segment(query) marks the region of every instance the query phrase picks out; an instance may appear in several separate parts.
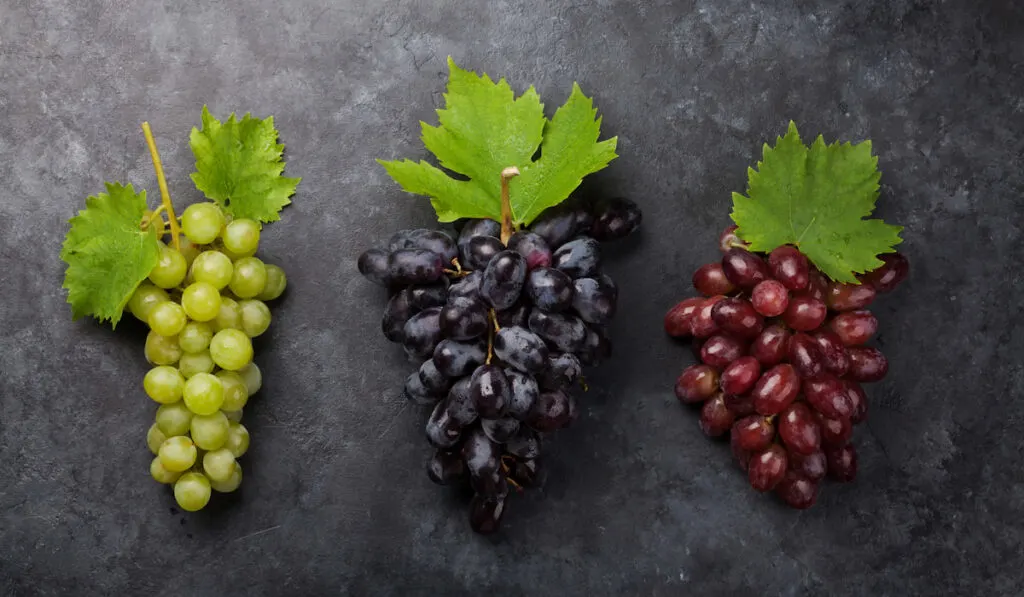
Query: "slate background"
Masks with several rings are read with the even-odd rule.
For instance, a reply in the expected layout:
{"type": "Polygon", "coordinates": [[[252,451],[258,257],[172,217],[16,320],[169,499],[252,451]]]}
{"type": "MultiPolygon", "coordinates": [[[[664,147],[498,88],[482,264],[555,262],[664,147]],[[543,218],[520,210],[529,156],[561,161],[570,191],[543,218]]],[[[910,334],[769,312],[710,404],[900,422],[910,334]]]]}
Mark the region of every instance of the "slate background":
{"type": "Polygon", "coordinates": [[[367,2],[3,0],[0,4],[0,494],[0,594],[7,595],[847,595],[1017,595],[1022,586],[1024,475],[1020,466],[1024,333],[1020,318],[1024,107],[1024,11],[1013,1],[682,0],[569,2],[394,0],[367,2]],[[471,535],[460,499],[425,479],[421,413],[403,403],[398,391],[410,365],[378,334],[382,292],[355,274],[356,254],[400,228],[431,224],[429,204],[402,194],[372,159],[423,155],[417,129],[441,100],[447,54],[467,67],[507,76],[520,91],[533,82],[550,108],[562,102],[574,80],[597,99],[608,135],[619,135],[620,159],[585,186],[592,195],[627,193],[645,208],[644,234],[609,251],[608,268],[624,289],[613,361],[592,376],[580,423],[550,444],[546,487],[512,503],[501,536],[489,540],[471,535]],[[876,304],[891,375],[870,387],[871,421],[857,431],[861,473],[855,485],[828,486],[815,509],[798,513],[750,490],[722,444],[708,441],[672,396],[671,382],[692,356],[661,333],[662,312],[689,292],[689,275],[716,254],[715,238],[727,221],[731,190],[743,190],[746,167],[791,118],[809,135],[874,142],[884,174],[878,214],[906,226],[903,250],[912,258],[912,278],[876,304]],[[264,235],[264,255],[289,271],[290,289],[256,355],[266,383],[245,417],[253,437],[241,493],[195,516],[174,513],[172,496],[149,479],[144,434],[155,408],[141,392],[143,331],[135,324],[116,331],[69,317],[58,254],[67,220],[106,179],[130,181],[157,192],[138,123],[151,120],[178,205],[196,200],[187,137],[204,102],[219,116],[235,110],[274,115],[287,147],[288,174],[305,177],[292,206],[264,235]]]}

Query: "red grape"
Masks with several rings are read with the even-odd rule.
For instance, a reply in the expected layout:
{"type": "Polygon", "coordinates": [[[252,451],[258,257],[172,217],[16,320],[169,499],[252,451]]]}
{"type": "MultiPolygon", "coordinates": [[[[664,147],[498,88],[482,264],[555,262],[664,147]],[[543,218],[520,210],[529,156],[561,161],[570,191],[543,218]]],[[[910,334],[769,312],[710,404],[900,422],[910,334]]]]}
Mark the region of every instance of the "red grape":
{"type": "Polygon", "coordinates": [[[827,472],[827,461],[825,453],[821,449],[810,454],[805,455],[790,451],[788,454],[789,470],[798,474],[812,481],[818,481],[825,477],[827,472]]]}
{"type": "Polygon", "coordinates": [[[826,305],[820,300],[806,293],[802,293],[794,296],[790,299],[783,317],[784,322],[793,329],[799,331],[812,331],[821,325],[827,314],[826,305]]]}
{"type": "Polygon", "coordinates": [[[720,295],[705,299],[691,321],[691,329],[693,337],[702,338],[707,338],[719,332],[719,330],[712,317],[712,311],[714,306],[726,297],[720,295]]]}
{"type": "Polygon", "coordinates": [[[812,378],[820,374],[824,368],[823,363],[824,359],[817,343],[812,337],[807,334],[801,332],[793,335],[789,341],[788,354],[788,360],[803,378],[812,378]]]}
{"type": "Polygon", "coordinates": [[[735,459],[742,470],[747,471],[748,467],[748,463],[751,457],[750,452],[740,448],[737,442],[737,436],[734,434],[730,436],[731,450],[735,459]]]}
{"type": "Polygon", "coordinates": [[[859,277],[862,283],[871,285],[878,293],[885,293],[894,289],[907,275],[909,271],[909,262],[906,257],[897,252],[878,256],[884,263],[874,270],[859,277]]]}
{"type": "Polygon", "coordinates": [[[719,369],[723,369],[732,362],[745,354],[746,348],[744,343],[737,339],[727,335],[720,334],[710,337],[703,345],[701,351],[701,360],[706,364],[719,369]]]}
{"type": "Polygon", "coordinates": [[[780,413],[778,425],[779,435],[789,450],[797,453],[808,454],[818,451],[821,444],[821,432],[811,410],[802,402],[795,402],[780,413]]]}
{"type": "Polygon", "coordinates": [[[863,310],[840,313],[829,322],[829,327],[840,339],[845,346],[858,346],[867,342],[875,333],[878,327],[878,321],[870,311],[863,310]]]}
{"type": "Polygon", "coordinates": [[[752,289],[758,282],[768,278],[768,268],[765,262],[759,257],[744,249],[732,248],[723,256],[722,265],[725,274],[730,281],[741,289],[752,289]]]}
{"type": "Polygon", "coordinates": [[[737,417],[742,417],[751,415],[755,413],[753,397],[749,394],[739,395],[724,394],[724,401],[727,408],[737,417]]]}
{"type": "Polygon", "coordinates": [[[679,377],[675,386],[675,394],[682,403],[693,403],[702,402],[708,399],[718,390],[719,382],[719,373],[710,366],[697,364],[686,368],[679,377]]]}
{"type": "Polygon", "coordinates": [[[745,249],[748,245],[737,236],[735,232],[738,226],[734,225],[730,225],[724,229],[719,238],[719,246],[722,253],[726,253],[733,248],[738,248],[745,249]]]}
{"type": "Polygon", "coordinates": [[[850,360],[850,366],[847,376],[851,379],[858,382],[875,382],[884,378],[888,370],[888,361],[882,352],[876,348],[870,347],[852,347],[848,349],[850,360]]]}
{"type": "Polygon", "coordinates": [[[866,395],[860,384],[852,380],[845,380],[844,383],[849,399],[853,406],[853,412],[850,418],[851,423],[855,425],[861,423],[866,419],[868,408],[868,403],[866,395]]]}
{"type": "Polygon", "coordinates": [[[790,506],[797,509],[806,509],[813,505],[816,501],[818,489],[818,483],[814,482],[791,471],[787,473],[775,488],[775,493],[786,503],[790,506]]]}
{"type": "Polygon", "coordinates": [[[700,297],[694,297],[682,301],[671,308],[666,314],[664,320],[665,331],[671,336],[676,337],[685,337],[693,334],[692,323],[697,313],[704,304],[706,299],[700,297]]]}
{"type": "Polygon", "coordinates": [[[765,415],[773,415],[779,413],[795,400],[800,391],[801,381],[795,369],[790,364],[780,364],[765,372],[758,381],[751,394],[754,399],[755,410],[759,413],[765,415]]]}
{"type": "Polygon", "coordinates": [[[815,341],[822,357],[822,362],[825,369],[834,374],[841,377],[846,373],[849,367],[849,356],[840,338],[833,332],[827,329],[823,329],[814,333],[812,337],[815,341]]]}
{"type": "Polygon", "coordinates": [[[847,394],[847,389],[843,382],[834,376],[826,373],[812,379],[804,379],[803,384],[803,392],[808,403],[816,410],[829,418],[848,419],[853,412],[853,405],[847,394]]]}
{"type": "Polygon", "coordinates": [[[751,390],[760,376],[761,369],[758,361],[754,357],[744,356],[735,360],[726,367],[722,373],[720,382],[721,388],[726,394],[736,396],[745,394],[751,390]]]}
{"type": "Polygon", "coordinates": [[[772,276],[790,290],[798,291],[807,288],[809,280],[809,270],[807,258],[797,249],[791,246],[780,246],[772,251],[769,256],[769,265],[772,276]]]}
{"type": "Polygon", "coordinates": [[[787,289],[783,284],[776,280],[764,280],[756,285],[752,291],[751,300],[754,309],[759,313],[767,317],[774,317],[780,315],[785,312],[789,302],[789,297],[787,289]]]}
{"type": "Polygon", "coordinates": [[[758,335],[763,329],[763,319],[755,310],[748,300],[734,297],[720,300],[714,306],[712,310],[712,317],[719,329],[741,338],[752,338],[758,335]]]}
{"type": "Polygon", "coordinates": [[[826,455],[828,463],[828,471],[830,476],[835,479],[842,482],[850,482],[855,478],[857,470],[857,457],[855,448],[852,445],[848,444],[841,448],[827,451],[826,455]]]}
{"type": "Polygon", "coordinates": [[[820,301],[824,302],[826,298],[829,280],[815,268],[810,267],[808,276],[809,280],[806,291],[806,294],[820,301]]]}
{"type": "Polygon", "coordinates": [[[706,435],[713,437],[718,437],[730,430],[735,418],[732,412],[727,409],[724,403],[722,394],[720,392],[705,402],[701,410],[700,422],[700,426],[706,435]]]}
{"type": "Polygon", "coordinates": [[[751,415],[743,418],[735,422],[732,428],[732,433],[738,447],[749,452],[758,452],[768,447],[775,435],[775,429],[770,418],[758,415],[751,415]]]}
{"type": "Polygon", "coordinates": [[[737,289],[726,277],[720,262],[713,262],[700,267],[693,275],[692,282],[697,291],[706,296],[723,295],[731,294],[737,289]]]}
{"type": "Polygon", "coordinates": [[[751,486],[755,489],[762,492],[770,491],[781,481],[785,474],[787,467],[787,456],[785,451],[779,444],[773,444],[766,449],[753,455],[748,464],[748,475],[751,486]]]}
{"type": "Polygon", "coordinates": [[[839,448],[846,445],[852,437],[852,427],[850,423],[847,419],[837,418],[829,418],[818,412],[817,418],[821,434],[821,441],[824,446],[829,449],[839,448]]]}
{"type": "Polygon", "coordinates": [[[788,346],[791,334],[783,325],[773,325],[765,328],[762,332],[752,343],[749,351],[762,365],[767,367],[775,365],[781,362],[786,358],[788,351],[788,346]]]}
{"type": "Polygon", "coordinates": [[[874,300],[876,293],[875,288],[868,284],[861,284],[857,285],[834,282],[829,285],[826,296],[826,303],[829,308],[835,311],[847,311],[866,308],[874,300]]]}

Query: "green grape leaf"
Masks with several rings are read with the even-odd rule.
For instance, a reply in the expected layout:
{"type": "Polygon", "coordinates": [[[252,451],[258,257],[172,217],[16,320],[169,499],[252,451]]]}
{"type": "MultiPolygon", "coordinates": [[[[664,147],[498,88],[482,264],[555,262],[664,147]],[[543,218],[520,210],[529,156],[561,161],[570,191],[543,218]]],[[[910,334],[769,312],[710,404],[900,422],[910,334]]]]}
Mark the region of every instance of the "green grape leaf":
{"type": "Polygon", "coordinates": [[[284,145],[278,143],[278,132],[274,125],[273,117],[262,119],[253,118],[247,113],[239,121],[233,112],[226,122],[221,122],[212,116],[205,105],[202,112],[202,130],[193,128],[190,137],[190,145],[196,160],[196,172],[190,176],[197,188],[235,218],[249,218],[263,223],[280,220],[279,212],[287,205],[301,179],[284,177],[285,162],[282,157],[284,145]]]}
{"type": "Polygon", "coordinates": [[[879,193],[880,173],[877,168],[877,157],[872,155],[870,140],[858,144],[842,143],[826,144],[820,135],[809,148],[801,140],[795,124],[790,122],[787,134],[777,139],[774,148],[764,144],[762,160],[748,170],[748,187],[746,195],[734,192],[732,218],[737,225],[736,234],[749,244],[752,251],[769,252],[779,246],[789,244],[796,246],[826,275],[839,282],[858,284],[855,274],[870,271],[882,265],[876,255],[893,252],[902,239],[898,236],[903,227],[887,224],[879,219],[865,219],[874,209],[879,193]]]}
{"type": "Polygon", "coordinates": [[[584,176],[602,169],[615,157],[616,138],[598,142],[601,123],[591,102],[575,84],[568,100],[549,122],[537,93],[532,86],[517,98],[504,78],[495,83],[488,75],[461,69],[449,56],[448,63],[450,72],[444,108],[437,110],[439,126],[421,123],[423,145],[437,158],[440,168],[425,161],[415,162],[410,160],[378,161],[406,192],[429,197],[440,222],[448,222],[461,218],[501,218],[500,172],[511,165],[520,169],[521,176],[510,183],[510,202],[515,225],[527,225],[545,209],[562,202],[577,188],[584,176]],[[441,168],[462,175],[465,179],[453,178],[441,168]],[[541,151],[540,159],[533,161],[539,147],[541,151]]]}
{"type": "Polygon", "coordinates": [[[106,183],[106,192],[86,198],[86,208],[70,219],[70,228],[62,248],[61,257],[67,264],[63,287],[67,290],[74,320],[89,314],[102,322],[109,321],[116,327],[125,306],[140,283],[145,280],[158,261],[159,243],[155,227],[143,230],[140,225],[147,207],[145,190],[136,193],[131,184],[106,183]]]}

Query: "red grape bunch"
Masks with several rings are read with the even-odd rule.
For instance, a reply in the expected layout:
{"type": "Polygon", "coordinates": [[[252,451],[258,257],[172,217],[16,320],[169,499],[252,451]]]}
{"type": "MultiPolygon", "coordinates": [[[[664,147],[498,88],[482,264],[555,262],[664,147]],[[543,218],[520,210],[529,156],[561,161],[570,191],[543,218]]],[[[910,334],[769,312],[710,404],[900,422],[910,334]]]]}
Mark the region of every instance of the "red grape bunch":
{"type": "Polygon", "coordinates": [[[543,437],[573,422],[578,408],[572,390],[582,384],[581,370],[611,355],[606,327],[615,314],[618,290],[612,279],[600,271],[599,242],[625,237],[640,227],[641,213],[635,202],[619,198],[598,202],[591,208],[563,205],[547,210],[527,228],[512,232],[490,218],[461,221],[456,238],[441,230],[401,230],[393,236],[386,249],[369,249],[358,258],[359,271],[370,280],[389,289],[390,297],[381,319],[385,338],[402,345],[408,358],[419,366],[405,381],[404,396],[414,404],[431,407],[424,433],[433,450],[426,471],[435,484],[469,485],[475,493],[469,508],[472,530],[485,534],[498,530],[510,490],[531,486],[537,479],[543,437]]]}
{"type": "Polygon", "coordinates": [[[700,427],[711,438],[729,435],[732,451],[740,467],[747,472],[751,486],[762,492],[773,491],[792,508],[809,508],[816,500],[820,484],[826,476],[841,482],[853,481],[857,471],[857,453],[851,441],[852,427],[865,420],[869,404],[861,383],[881,381],[889,367],[881,350],[866,345],[878,329],[878,321],[867,308],[879,293],[891,292],[908,274],[908,260],[898,252],[879,255],[884,265],[858,277],[860,284],[845,284],[828,280],[795,246],[779,246],[766,255],[749,252],[732,225],[720,237],[721,261],[702,265],[693,275],[693,285],[702,296],[684,300],[668,310],[664,323],[667,334],[678,338],[693,337],[693,348],[702,363],[685,368],[675,384],[675,394],[683,404],[701,404],[700,427]]]}

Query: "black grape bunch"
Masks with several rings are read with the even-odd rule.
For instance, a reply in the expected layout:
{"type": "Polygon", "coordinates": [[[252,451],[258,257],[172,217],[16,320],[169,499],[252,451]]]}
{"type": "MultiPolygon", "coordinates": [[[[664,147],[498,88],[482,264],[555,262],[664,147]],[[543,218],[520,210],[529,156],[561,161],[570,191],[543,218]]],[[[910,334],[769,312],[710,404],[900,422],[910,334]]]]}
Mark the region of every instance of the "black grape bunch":
{"type": "Polygon", "coordinates": [[[878,330],[878,321],[867,308],[879,294],[892,291],[909,273],[909,260],[898,252],[878,255],[883,265],[858,277],[859,285],[830,281],[795,247],[783,244],[767,254],[752,253],[730,225],[719,238],[723,259],[701,266],[693,275],[692,284],[702,296],[685,299],[669,310],[664,321],[666,332],[673,337],[692,338],[694,351],[701,363],[685,368],[675,385],[676,397],[684,404],[700,405],[700,428],[710,437],[728,436],[738,465],[747,472],[751,486],[761,492],[774,491],[786,504],[802,510],[816,503],[820,482],[827,476],[842,483],[854,480],[857,470],[857,455],[852,440],[853,427],[866,419],[869,402],[861,384],[880,381],[888,371],[888,361],[880,349],[866,345],[878,330]]]}
{"type": "Polygon", "coordinates": [[[474,493],[469,509],[470,527],[481,534],[498,530],[511,488],[519,492],[537,483],[544,437],[572,423],[577,416],[577,388],[583,388],[582,368],[596,365],[612,353],[607,328],[616,311],[618,288],[612,279],[601,272],[600,242],[616,240],[634,233],[641,224],[642,212],[631,199],[613,198],[590,205],[564,204],[548,209],[527,228],[516,231],[491,219],[462,220],[456,224],[457,234],[427,229],[402,230],[393,235],[385,248],[369,249],[358,258],[358,269],[367,279],[388,289],[390,297],[380,322],[385,338],[402,346],[408,358],[419,366],[405,381],[404,396],[417,405],[431,408],[424,432],[433,451],[426,468],[430,480],[442,485],[469,483],[474,493]]]}

